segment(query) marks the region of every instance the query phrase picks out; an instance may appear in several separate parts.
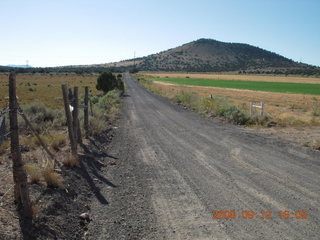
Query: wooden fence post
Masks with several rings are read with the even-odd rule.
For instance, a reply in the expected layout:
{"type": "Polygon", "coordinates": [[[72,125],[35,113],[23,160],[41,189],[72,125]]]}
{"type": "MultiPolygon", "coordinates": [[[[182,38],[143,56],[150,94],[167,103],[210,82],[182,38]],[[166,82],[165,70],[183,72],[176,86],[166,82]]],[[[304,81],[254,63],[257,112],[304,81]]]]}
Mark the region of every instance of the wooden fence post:
{"type": "Polygon", "coordinates": [[[253,102],[250,102],[250,116],[254,115],[253,114],[253,102]]]}
{"type": "Polygon", "coordinates": [[[78,89],[78,87],[74,87],[74,93],[73,91],[74,100],[73,121],[74,133],[75,139],[77,143],[81,143],[81,134],[79,121],[78,117],[79,109],[78,89]]]}
{"type": "Polygon", "coordinates": [[[260,116],[263,116],[264,112],[264,102],[261,102],[260,116]]]}
{"type": "Polygon", "coordinates": [[[87,85],[85,88],[84,106],[84,123],[85,135],[87,139],[89,136],[89,107],[88,103],[89,99],[89,89],[87,85]]]}
{"type": "Polygon", "coordinates": [[[78,159],[77,154],[77,144],[75,140],[73,128],[72,121],[72,117],[71,115],[69,102],[68,97],[68,89],[66,84],[63,84],[62,86],[61,84],[63,96],[65,112],[67,121],[68,131],[70,141],[71,149],[73,156],[77,159],[78,159]]]}
{"type": "Polygon", "coordinates": [[[14,191],[15,200],[18,205],[22,209],[24,216],[29,217],[27,218],[32,218],[32,211],[27,182],[27,175],[23,166],[23,161],[22,163],[19,141],[19,137],[18,120],[17,115],[18,107],[16,95],[16,80],[15,73],[11,72],[9,76],[9,105],[10,113],[9,111],[10,125],[11,148],[11,152],[13,164],[14,191]]]}

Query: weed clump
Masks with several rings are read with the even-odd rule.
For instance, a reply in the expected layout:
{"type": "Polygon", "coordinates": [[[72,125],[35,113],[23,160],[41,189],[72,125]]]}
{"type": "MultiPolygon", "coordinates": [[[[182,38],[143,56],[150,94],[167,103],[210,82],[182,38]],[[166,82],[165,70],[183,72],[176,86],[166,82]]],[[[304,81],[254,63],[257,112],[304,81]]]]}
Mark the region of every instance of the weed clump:
{"type": "Polygon", "coordinates": [[[63,147],[66,145],[66,136],[62,135],[56,135],[55,137],[54,135],[51,143],[51,148],[57,152],[63,147]]]}
{"type": "Polygon", "coordinates": [[[39,165],[40,164],[32,163],[28,163],[24,165],[26,166],[25,167],[26,171],[29,176],[31,184],[32,183],[39,184],[41,179],[41,169],[39,165]]]}
{"type": "Polygon", "coordinates": [[[311,112],[312,116],[320,116],[320,103],[315,97],[312,105],[312,109],[311,112]]]}
{"type": "Polygon", "coordinates": [[[47,187],[58,188],[56,187],[61,187],[63,182],[63,178],[61,175],[54,171],[53,163],[48,163],[46,167],[43,169],[42,174],[43,177],[47,185],[47,187]]]}
{"type": "Polygon", "coordinates": [[[243,125],[249,125],[256,124],[261,125],[265,124],[268,118],[267,117],[249,116],[242,105],[242,109],[235,105],[231,104],[228,98],[221,96],[200,97],[197,93],[187,92],[182,91],[180,94],[176,95],[174,99],[179,104],[181,104],[199,112],[202,116],[211,117],[221,117],[225,120],[234,124],[243,125]]]}
{"type": "Polygon", "coordinates": [[[48,108],[42,103],[32,103],[34,104],[30,104],[23,106],[23,110],[27,116],[31,117],[32,119],[35,123],[39,123],[49,121],[53,121],[55,117],[55,111],[48,108]]]}
{"type": "Polygon", "coordinates": [[[89,128],[92,135],[98,134],[102,132],[106,129],[108,125],[107,121],[111,121],[115,120],[119,110],[120,101],[121,95],[121,91],[117,89],[114,89],[103,95],[97,95],[90,98],[91,102],[93,105],[93,116],[89,116],[89,128]]]}
{"type": "Polygon", "coordinates": [[[78,167],[80,166],[79,162],[75,157],[70,154],[68,154],[64,159],[63,161],[62,161],[65,166],[72,167],[78,167]]]}
{"type": "Polygon", "coordinates": [[[8,148],[9,150],[10,144],[11,143],[7,140],[5,140],[2,144],[1,146],[0,144],[0,155],[4,154],[7,150],[8,148]]]}

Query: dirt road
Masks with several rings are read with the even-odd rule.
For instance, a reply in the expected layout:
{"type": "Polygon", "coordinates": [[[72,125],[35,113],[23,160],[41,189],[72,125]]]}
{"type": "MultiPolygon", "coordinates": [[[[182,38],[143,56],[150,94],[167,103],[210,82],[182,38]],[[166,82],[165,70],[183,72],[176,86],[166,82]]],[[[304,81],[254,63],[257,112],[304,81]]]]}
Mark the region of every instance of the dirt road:
{"type": "Polygon", "coordinates": [[[193,113],[173,105],[167,100],[148,92],[126,75],[128,88],[123,107],[123,111],[116,136],[110,149],[110,154],[117,164],[107,169],[105,174],[116,187],[103,187],[102,191],[109,204],[103,204],[96,200],[92,202],[92,214],[94,221],[89,225],[88,239],[319,239],[320,227],[320,153],[302,148],[234,126],[216,121],[203,119],[193,113]],[[236,211],[236,219],[212,219],[214,210],[236,211]],[[308,214],[306,219],[297,219],[296,217],[303,217],[303,213],[308,214]],[[291,218],[282,219],[289,215],[282,211],[289,211],[291,218]]]}

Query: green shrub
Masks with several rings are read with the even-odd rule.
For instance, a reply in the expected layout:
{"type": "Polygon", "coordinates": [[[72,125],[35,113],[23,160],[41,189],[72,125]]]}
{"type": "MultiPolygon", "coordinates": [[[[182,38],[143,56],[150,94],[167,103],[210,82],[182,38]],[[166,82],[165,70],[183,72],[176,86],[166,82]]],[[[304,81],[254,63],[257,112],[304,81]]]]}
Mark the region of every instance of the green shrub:
{"type": "MultiPolygon", "coordinates": [[[[22,106],[23,112],[24,112],[31,123],[34,129],[39,133],[41,133],[41,132],[49,129],[61,127],[66,125],[66,121],[64,115],[64,110],[62,109],[58,110],[54,110],[46,107],[43,103],[31,103],[33,104],[29,104],[22,106]]],[[[19,122],[19,126],[21,127],[21,131],[28,129],[28,127],[22,118],[18,118],[19,122]]]]}
{"type": "Polygon", "coordinates": [[[106,93],[114,89],[117,85],[117,81],[116,77],[111,73],[113,72],[105,72],[101,73],[97,80],[96,88],[97,90],[101,90],[105,93],[106,93]]]}
{"type": "Polygon", "coordinates": [[[117,90],[118,88],[122,96],[124,94],[125,88],[123,80],[121,78],[117,78],[117,90]]]}
{"type": "Polygon", "coordinates": [[[178,104],[182,104],[193,109],[193,110],[197,109],[197,107],[199,104],[200,98],[198,94],[191,92],[186,92],[182,91],[179,95],[176,96],[176,100],[178,104]]]}
{"type": "Polygon", "coordinates": [[[95,96],[90,97],[90,100],[92,104],[94,104],[98,103],[99,99],[99,96],[97,95],[93,95],[95,96]]]}
{"type": "Polygon", "coordinates": [[[245,112],[240,110],[237,106],[233,105],[227,105],[223,108],[222,108],[220,112],[225,119],[230,122],[237,124],[242,125],[246,124],[249,119],[249,117],[245,112]]]}
{"type": "Polygon", "coordinates": [[[43,103],[34,103],[32,104],[25,105],[21,108],[23,108],[23,110],[28,117],[32,119],[32,121],[36,123],[40,123],[48,121],[54,122],[53,121],[57,116],[57,111],[51,109],[46,107],[43,103]]]}
{"type": "Polygon", "coordinates": [[[120,91],[118,90],[112,90],[105,95],[99,98],[99,100],[97,104],[99,108],[104,110],[108,110],[113,106],[117,106],[120,102],[120,91]]]}

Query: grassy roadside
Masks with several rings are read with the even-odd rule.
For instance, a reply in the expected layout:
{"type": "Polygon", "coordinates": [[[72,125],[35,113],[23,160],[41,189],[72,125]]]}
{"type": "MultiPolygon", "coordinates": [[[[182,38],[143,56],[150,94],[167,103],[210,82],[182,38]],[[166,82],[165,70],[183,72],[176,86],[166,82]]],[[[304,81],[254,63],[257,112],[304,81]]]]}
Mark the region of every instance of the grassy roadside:
{"type": "Polygon", "coordinates": [[[168,95],[168,92],[164,92],[150,81],[140,77],[137,77],[137,80],[145,87],[151,91],[155,93],[163,96],[168,97],[178,104],[180,104],[198,113],[202,116],[207,117],[217,117],[231,123],[239,125],[256,125],[267,126],[269,122],[269,115],[259,116],[259,114],[255,114],[251,116],[245,111],[244,106],[242,108],[235,105],[231,103],[230,99],[223,96],[201,96],[195,92],[189,91],[180,91],[179,93],[172,95],[168,95]]]}

